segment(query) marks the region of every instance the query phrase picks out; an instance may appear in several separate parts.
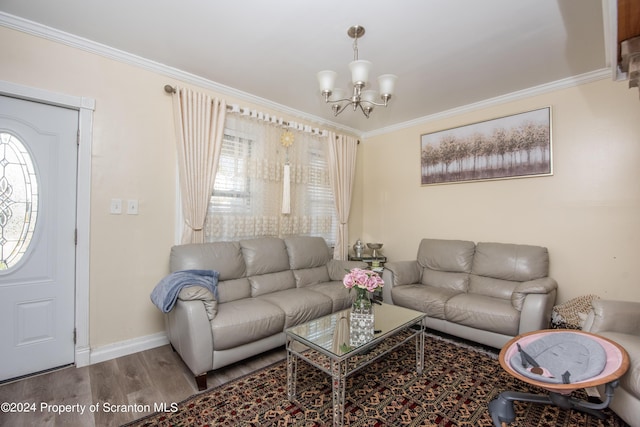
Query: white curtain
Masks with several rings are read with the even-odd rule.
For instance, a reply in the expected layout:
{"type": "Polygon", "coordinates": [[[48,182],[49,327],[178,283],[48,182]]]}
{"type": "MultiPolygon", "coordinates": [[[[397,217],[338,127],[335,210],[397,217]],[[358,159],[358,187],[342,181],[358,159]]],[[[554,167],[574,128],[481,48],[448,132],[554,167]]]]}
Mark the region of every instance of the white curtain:
{"type": "Polygon", "coordinates": [[[348,251],[349,247],[348,240],[348,224],[353,186],[355,177],[357,148],[358,140],[352,137],[330,133],[329,136],[329,167],[331,180],[331,185],[335,200],[338,222],[338,228],[334,251],[334,258],[338,260],[344,260],[348,259],[348,251]]]}
{"type": "Polygon", "coordinates": [[[176,129],[177,151],[184,226],[182,238],[182,243],[204,243],[204,227],[217,169],[222,142],[226,111],[226,105],[225,101],[183,88],[177,88],[174,98],[174,117],[176,129]]]}
{"type": "Polygon", "coordinates": [[[307,235],[324,236],[331,244],[334,206],[326,163],[328,155],[327,138],[293,129],[294,143],[288,148],[289,170],[289,213],[283,213],[283,194],[287,148],[280,143],[283,131],[291,129],[241,114],[228,114],[224,147],[206,226],[206,241],[220,241],[269,236],[282,237],[290,235],[307,235]],[[322,200],[318,201],[318,192],[325,188],[326,209],[322,207],[322,200]]]}

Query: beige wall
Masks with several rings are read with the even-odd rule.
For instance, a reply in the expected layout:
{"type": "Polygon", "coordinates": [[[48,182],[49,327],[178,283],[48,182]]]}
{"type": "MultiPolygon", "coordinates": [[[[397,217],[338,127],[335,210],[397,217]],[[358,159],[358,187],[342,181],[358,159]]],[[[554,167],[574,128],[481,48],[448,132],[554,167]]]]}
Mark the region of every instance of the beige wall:
{"type": "Polygon", "coordinates": [[[366,242],[379,241],[384,243],[383,252],[392,260],[415,258],[419,242],[423,237],[545,245],[550,250],[551,274],[559,283],[559,301],[590,293],[609,298],[640,301],[640,280],[636,268],[640,255],[640,104],[637,89],[628,89],[626,82],[616,83],[606,79],[578,87],[554,92],[370,138],[363,143],[361,169],[363,214],[362,237],[366,242]],[[552,106],[553,176],[532,178],[427,186],[420,186],[420,138],[422,134],[539,108],[552,106]]]}
{"type": "MultiPolygon", "coordinates": [[[[179,83],[160,74],[6,28],[0,26],[0,51],[4,52],[0,75],[1,80],[68,95],[95,99],[92,154],[91,199],[90,290],[90,346],[95,348],[164,331],[161,312],[150,302],[149,295],[156,283],[168,273],[169,250],[175,241],[176,189],[177,185],[172,100],[163,90],[164,85],[179,83]],[[109,210],[111,198],[139,199],[139,215],[110,215],[109,210]]],[[[273,113],[268,109],[225,96],[226,101],[273,113]]],[[[286,120],[302,121],[298,118],[278,114],[286,120]]]]}

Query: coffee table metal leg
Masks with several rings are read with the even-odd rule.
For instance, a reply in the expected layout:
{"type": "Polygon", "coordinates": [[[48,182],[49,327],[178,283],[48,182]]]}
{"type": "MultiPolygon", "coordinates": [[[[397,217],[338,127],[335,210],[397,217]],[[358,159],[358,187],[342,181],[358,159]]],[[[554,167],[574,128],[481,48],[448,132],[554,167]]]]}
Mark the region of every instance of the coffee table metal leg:
{"type": "Polygon", "coordinates": [[[344,418],[345,393],[346,373],[347,361],[331,361],[332,390],[333,396],[333,427],[339,427],[343,426],[344,418]]]}
{"type": "Polygon", "coordinates": [[[419,375],[421,375],[423,371],[424,365],[424,345],[425,337],[424,324],[420,323],[421,328],[419,333],[416,337],[416,370],[419,375]]]}
{"type": "MultiPolygon", "coordinates": [[[[291,353],[288,348],[287,355],[287,384],[288,400],[295,398],[296,394],[297,371],[297,367],[298,357],[291,353]]],[[[288,343],[289,346],[292,343],[288,343]]]]}

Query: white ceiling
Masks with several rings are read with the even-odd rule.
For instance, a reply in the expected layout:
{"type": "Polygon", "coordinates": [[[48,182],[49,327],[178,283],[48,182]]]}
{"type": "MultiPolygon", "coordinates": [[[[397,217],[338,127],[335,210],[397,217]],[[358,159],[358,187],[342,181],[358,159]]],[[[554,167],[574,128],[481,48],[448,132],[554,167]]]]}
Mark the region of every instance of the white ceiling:
{"type": "Polygon", "coordinates": [[[286,0],[0,0],[0,11],[75,35],[181,70],[244,93],[281,105],[324,123],[330,122],[365,133],[529,88],[603,69],[607,66],[602,0],[326,0],[318,1],[286,0]],[[366,34],[359,42],[359,57],[373,62],[372,76],[391,72],[398,75],[397,92],[388,108],[377,107],[368,121],[360,112],[348,110],[335,118],[320,96],[316,79],[317,72],[328,68],[338,72],[338,84],[346,88],[349,77],[347,65],[353,58],[352,41],[345,32],[354,24],[365,26],[366,34]]]}

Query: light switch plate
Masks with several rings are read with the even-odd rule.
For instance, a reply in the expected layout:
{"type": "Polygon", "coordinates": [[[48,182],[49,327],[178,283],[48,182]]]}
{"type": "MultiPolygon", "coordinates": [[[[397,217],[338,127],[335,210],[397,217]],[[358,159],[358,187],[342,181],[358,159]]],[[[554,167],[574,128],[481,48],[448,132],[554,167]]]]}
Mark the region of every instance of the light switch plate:
{"type": "Polygon", "coordinates": [[[121,214],[122,212],[122,200],[120,199],[111,199],[110,208],[110,214],[121,214]]]}
{"type": "Polygon", "coordinates": [[[127,201],[127,214],[132,215],[137,215],[138,213],[138,200],[135,200],[131,199],[127,201]]]}

